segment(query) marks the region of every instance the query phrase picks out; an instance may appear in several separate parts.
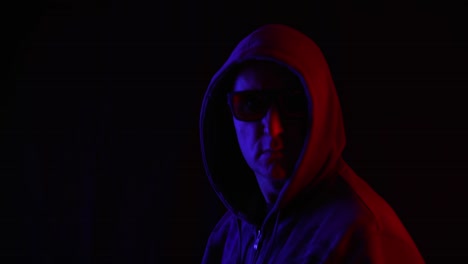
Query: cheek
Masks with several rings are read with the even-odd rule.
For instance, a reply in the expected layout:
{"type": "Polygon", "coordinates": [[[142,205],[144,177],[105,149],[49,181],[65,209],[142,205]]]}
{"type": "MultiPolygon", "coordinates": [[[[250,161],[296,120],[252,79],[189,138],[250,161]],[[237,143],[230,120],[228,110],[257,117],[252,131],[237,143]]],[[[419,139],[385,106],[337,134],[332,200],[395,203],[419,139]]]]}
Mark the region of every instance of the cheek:
{"type": "Polygon", "coordinates": [[[259,129],[260,129],[258,125],[254,123],[238,121],[239,120],[234,120],[234,125],[236,132],[239,145],[245,157],[247,155],[249,156],[254,155],[256,143],[259,138],[259,129]]]}

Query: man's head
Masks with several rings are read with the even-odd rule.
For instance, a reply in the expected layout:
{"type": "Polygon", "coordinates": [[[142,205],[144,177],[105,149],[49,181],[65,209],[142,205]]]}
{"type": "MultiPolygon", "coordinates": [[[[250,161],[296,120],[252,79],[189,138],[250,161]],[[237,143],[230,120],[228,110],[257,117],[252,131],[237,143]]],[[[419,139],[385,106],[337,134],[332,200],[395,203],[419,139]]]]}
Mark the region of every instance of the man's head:
{"type": "Polygon", "coordinates": [[[286,25],[276,24],[269,24],[260,27],[252,32],[238,43],[223,65],[212,77],[203,100],[200,117],[200,135],[202,155],[208,177],[214,189],[225,205],[237,215],[250,221],[261,221],[257,205],[263,207],[265,200],[271,208],[283,208],[306,190],[313,188],[325,178],[333,177],[343,164],[341,157],[346,141],[339,98],[336,93],[333,79],[326,60],[317,44],[303,33],[286,25]],[[227,112],[227,92],[232,114],[227,112]],[[294,90],[298,91],[302,96],[295,96],[294,90]]]}
{"type": "Polygon", "coordinates": [[[255,172],[260,188],[266,188],[262,185],[268,185],[272,192],[277,195],[286,179],[293,173],[294,168],[303,148],[309,122],[308,101],[301,82],[295,74],[286,68],[272,62],[262,61],[251,61],[242,65],[234,80],[233,89],[228,95],[228,102],[231,108],[235,130],[241,151],[248,165],[255,172]]]}

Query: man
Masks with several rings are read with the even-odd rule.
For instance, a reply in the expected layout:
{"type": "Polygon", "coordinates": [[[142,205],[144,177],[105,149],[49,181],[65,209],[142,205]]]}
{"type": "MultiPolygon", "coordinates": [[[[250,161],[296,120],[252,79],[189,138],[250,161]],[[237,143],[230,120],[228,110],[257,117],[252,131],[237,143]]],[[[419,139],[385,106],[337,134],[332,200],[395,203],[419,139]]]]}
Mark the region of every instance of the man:
{"type": "Polygon", "coordinates": [[[331,75],[326,61],[317,45],[303,33],[285,25],[271,24],[261,27],[250,34],[238,44],[226,62],[212,79],[206,92],[201,111],[200,121],[202,153],[206,172],[215,191],[228,210],[213,230],[206,247],[202,263],[425,263],[412,239],[391,207],[361,179],[353,171],[340,156],[346,143],[340,106],[331,75]]]}

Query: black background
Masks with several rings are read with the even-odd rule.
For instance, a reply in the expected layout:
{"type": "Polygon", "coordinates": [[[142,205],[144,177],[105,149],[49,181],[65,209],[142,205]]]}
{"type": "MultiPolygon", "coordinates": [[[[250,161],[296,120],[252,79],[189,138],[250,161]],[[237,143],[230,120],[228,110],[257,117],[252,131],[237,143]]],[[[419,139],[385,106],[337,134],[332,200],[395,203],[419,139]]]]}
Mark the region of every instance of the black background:
{"type": "Polygon", "coordinates": [[[468,46],[463,3],[415,1],[315,1],[270,3],[207,1],[132,1],[50,0],[46,1],[15,1],[4,6],[3,54],[8,66],[1,90],[1,133],[2,239],[1,254],[6,263],[199,263],[209,233],[223,211],[204,174],[199,145],[198,120],[203,93],[211,77],[222,64],[239,40],[263,23],[286,23],[306,33],[321,47],[329,63],[342,104],[348,141],[344,157],[356,171],[393,206],[417,244],[428,263],[450,263],[468,257],[466,200],[468,131],[466,124],[466,102],[468,46]]]}

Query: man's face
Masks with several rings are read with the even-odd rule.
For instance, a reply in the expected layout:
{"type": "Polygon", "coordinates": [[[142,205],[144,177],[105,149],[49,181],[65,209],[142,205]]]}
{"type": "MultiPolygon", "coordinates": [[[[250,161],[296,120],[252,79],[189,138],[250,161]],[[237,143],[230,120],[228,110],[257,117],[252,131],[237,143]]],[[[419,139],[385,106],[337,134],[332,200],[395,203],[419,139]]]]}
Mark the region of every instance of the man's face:
{"type": "Polygon", "coordinates": [[[239,111],[234,113],[233,120],[240,148],[247,163],[257,176],[270,181],[282,181],[291,175],[293,169],[302,150],[308,122],[307,102],[302,85],[295,75],[289,71],[275,64],[267,62],[256,62],[243,67],[234,82],[233,92],[236,96],[230,98],[231,108],[239,111]]]}

